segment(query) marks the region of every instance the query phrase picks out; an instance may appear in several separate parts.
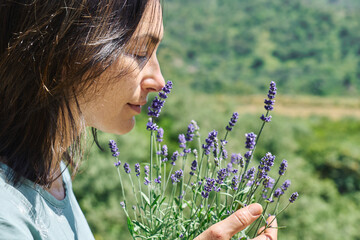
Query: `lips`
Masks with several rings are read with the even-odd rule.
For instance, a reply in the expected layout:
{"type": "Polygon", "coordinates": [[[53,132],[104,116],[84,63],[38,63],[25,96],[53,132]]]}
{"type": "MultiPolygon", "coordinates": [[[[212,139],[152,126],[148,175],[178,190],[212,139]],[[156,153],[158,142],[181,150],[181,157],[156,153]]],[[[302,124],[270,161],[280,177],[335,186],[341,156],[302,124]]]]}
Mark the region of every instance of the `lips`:
{"type": "Polygon", "coordinates": [[[128,103],[127,105],[138,114],[142,113],[141,112],[141,108],[143,104],[144,106],[146,103],[146,102],[144,103],[128,103]]]}

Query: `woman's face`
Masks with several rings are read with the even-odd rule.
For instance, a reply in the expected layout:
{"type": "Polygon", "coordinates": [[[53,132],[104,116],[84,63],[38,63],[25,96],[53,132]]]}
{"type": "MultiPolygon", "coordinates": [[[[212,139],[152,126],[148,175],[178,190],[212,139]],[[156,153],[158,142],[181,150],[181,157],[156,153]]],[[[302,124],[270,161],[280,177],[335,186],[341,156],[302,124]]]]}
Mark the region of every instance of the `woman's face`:
{"type": "Polygon", "coordinates": [[[163,35],[163,27],[161,15],[161,11],[153,12],[153,10],[158,8],[151,5],[158,1],[150,1],[146,9],[138,27],[130,42],[130,48],[135,48],[140,47],[135,55],[129,54],[122,57],[108,68],[97,80],[97,84],[109,84],[105,87],[99,87],[99,91],[89,91],[92,93],[85,93],[84,101],[79,100],[80,108],[83,114],[85,120],[86,126],[94,127],[102,131],[117,134],[124,134],[130,131],[134,127],[135,121],[135,115],[140,114],[142,106],[146,104],[148,94],[151,92],[160,91],[165,84],[156,55],[156,51],[159,43],[163,35]],[[147,54],[149,59],[144,67],[140,69],[141,63],[149,50],[146,45],[140,42],[150,42],[150,38],[156,46],[152,55],[147,54]],[[117,77],[119,70],[123,64],[130,65],[131,72],[124,77],[117,77]],[[159,27],[154,28],[154,24],[159,24],[159,27]],[[140,43],[140,45],[135,44],[140,43]]]}

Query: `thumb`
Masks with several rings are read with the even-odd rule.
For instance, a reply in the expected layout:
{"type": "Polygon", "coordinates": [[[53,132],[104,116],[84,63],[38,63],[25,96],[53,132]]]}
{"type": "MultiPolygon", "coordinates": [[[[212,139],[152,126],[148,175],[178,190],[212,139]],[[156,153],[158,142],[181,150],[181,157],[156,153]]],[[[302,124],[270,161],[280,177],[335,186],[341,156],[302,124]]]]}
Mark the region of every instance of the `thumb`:
{"type": "Polygon", "coordinates": [[[208,229],[196,238],[197,240],[208,239],[230,239],[234,235],[244,229],[253,222],[261,215],[262,211],[262,207],[259,203],[255,203],[243,208],[241,208],[224,220],[213,225],[208,229]]]}
{"type": "Polygon", "coordinates": [[[244,208],[240,209],[221,222],[226,229],[227,233],[231,236],[232,236],[241,231],[244,229],[258,218],[261,214],[263,210],[261,205],[257,203],[254,203],[244,208]]]}

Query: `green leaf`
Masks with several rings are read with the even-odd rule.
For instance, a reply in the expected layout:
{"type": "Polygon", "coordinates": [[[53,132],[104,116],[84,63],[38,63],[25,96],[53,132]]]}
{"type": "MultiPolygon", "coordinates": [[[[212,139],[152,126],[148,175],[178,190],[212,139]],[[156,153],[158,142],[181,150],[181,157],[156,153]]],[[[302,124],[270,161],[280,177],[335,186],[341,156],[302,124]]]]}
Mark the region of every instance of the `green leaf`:
{"type": "Polygon", "coordinates": [[[150,231],[148,227],[137,221],[134,221],[135,226],[136,225],[146,232],[149,233],[150,231]]]}
{"type": "Polygon", "coordinates": [[[233,195],[226,192],[220,192],[221,195],[226,195],[230,197],[235,197],[233,195]]]}
{"type": "Polygon", "coordinates": [[[128,228],[132,236],[134,233],[134,225],[129,217],[127,217],[127,222],[128,228]]]}
{"type": "Polygon", "coordinates": [[[149,206],[150,206],[150,202],[148,197],[142,192],[141,193],[141,194],[144,199],[149,206]]]}
{"type": "Polygon", "coordinates": [[[161,195],[157,195],[159,196],[155,196],[155,198],[151,205],[151,208],[156,204],[161,195]]]}

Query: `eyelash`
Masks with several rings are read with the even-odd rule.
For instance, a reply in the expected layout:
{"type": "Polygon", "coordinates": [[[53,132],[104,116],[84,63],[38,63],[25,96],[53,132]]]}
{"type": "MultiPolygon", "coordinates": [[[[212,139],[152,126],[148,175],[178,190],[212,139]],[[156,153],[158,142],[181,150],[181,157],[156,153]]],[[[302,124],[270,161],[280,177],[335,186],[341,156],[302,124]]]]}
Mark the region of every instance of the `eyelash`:
{"type": "Polygon", "coordinates": [[[143,62],[143,61],[147,60],[148,56],[147,58],[147,55],[141,55],[136,54],[132,55],[136,58],[136,60],[143,62]]]}

